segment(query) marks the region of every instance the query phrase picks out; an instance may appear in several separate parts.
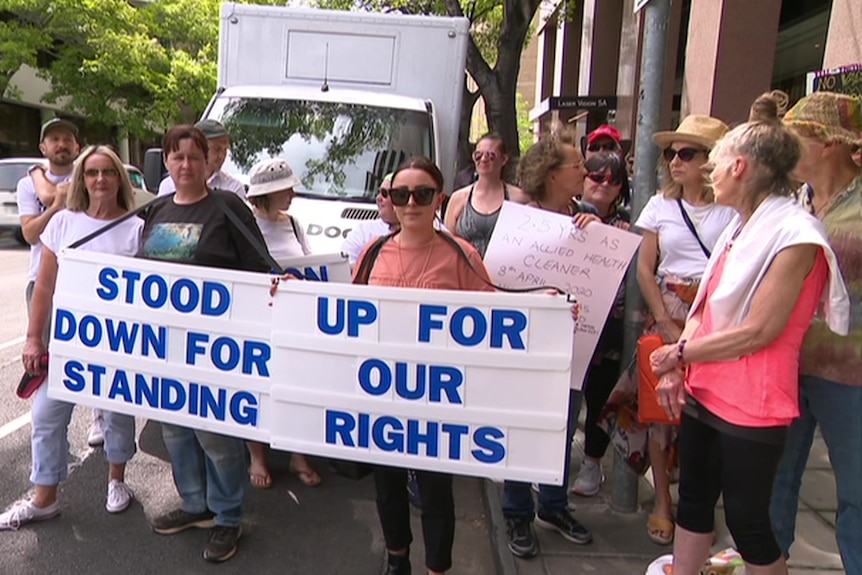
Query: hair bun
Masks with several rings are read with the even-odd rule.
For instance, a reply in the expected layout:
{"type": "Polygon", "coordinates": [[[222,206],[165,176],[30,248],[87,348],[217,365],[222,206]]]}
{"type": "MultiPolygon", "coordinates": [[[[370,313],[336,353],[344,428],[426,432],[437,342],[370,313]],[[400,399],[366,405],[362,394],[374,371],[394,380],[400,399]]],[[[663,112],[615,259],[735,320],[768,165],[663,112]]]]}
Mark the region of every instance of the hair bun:
{"type": "Polygon", "coordinates": [[[789,102],[789,95],[780,90],[774,90],[763,94],[757,98],[750,108],[749,121],[754,122],[778,122],[785,113],[789,102]]]}

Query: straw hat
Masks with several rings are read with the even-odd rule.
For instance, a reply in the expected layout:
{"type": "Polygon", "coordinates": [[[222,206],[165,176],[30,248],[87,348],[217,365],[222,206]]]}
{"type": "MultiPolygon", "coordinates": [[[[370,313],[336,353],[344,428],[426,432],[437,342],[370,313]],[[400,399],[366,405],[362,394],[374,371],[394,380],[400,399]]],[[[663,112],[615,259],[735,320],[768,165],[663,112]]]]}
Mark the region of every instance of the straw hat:
{"type": "Polygon", "coordinates": [[[250,171],[250,179],[247,197],[257,197],[303,185],[300,179],[285,160],[278,158],[272,158],[256,163],[250,171]]]}
{"type": "Polygon", "coordinates": [[[728,130],[728,126],[723,122],[710,116],[693,114],[688,116],[683,120],[675,131],[668,131],[656,132],[653,136],[653,141],[663,149],[669,146],[674,142],[689,142],[700,145],[707,149],[712,149],[718,140],[722,138],[728,130]]]}
{"type": "Polygon", "coordinates": [[[838,142],[853,145],[862,143],[862,103],[859,99],[846,95],[828,92],[816,92],[799,100],[785,115],[782,121],[802,136],[813,137],[829,142],[838,142]]]}

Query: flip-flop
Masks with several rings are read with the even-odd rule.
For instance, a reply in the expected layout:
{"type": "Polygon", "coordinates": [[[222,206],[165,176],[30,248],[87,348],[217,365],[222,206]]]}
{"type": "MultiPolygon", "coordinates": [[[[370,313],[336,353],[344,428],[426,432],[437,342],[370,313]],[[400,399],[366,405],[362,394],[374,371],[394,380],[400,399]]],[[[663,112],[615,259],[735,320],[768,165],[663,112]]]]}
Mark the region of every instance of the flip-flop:
{"type": "Polygon", "coordinates": [[[250,471],[250,483],[255,487],[261,489],[268,489],[272,487],[273,482],[270,474],[265,474],[251,473],[250,471]]]}
{"type": "Polygon", "coordinates": [[[647,523],[647,532],[650,540],[659,545],[668,545],[673,542],[675,527],[674,523],[672,519],[659,516],[654,514],[650,514],[647,523]],[[662,533],[670,533],[669,537],[662,537],[662,533]]]}
{"type": "Polygon", "coordinates": [[[291,466],[290,471],[296,476],[297,476],[304,485],[310,487],[316,487],[322,483],[322,478],[314,469],[310,468],[302,470],[291,466]]]}

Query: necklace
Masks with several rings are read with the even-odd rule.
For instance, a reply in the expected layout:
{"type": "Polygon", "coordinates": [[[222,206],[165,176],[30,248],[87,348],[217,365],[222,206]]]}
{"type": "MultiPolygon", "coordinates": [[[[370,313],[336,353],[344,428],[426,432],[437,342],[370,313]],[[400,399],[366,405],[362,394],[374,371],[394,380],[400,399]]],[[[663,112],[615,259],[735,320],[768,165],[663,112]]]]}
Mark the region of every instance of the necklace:
{"type": "Polygon", "coordinates": [[[426,246],[427,253],[423,264],[414,282],[409,282],[407,276],[402,259],[402,250],[401,241],[397,242],[398,258],[399,268],[402,281],[406,284],[412,284],[421,285],[421,282],[426,272],[436,245],[436,236],[426,246]]]}

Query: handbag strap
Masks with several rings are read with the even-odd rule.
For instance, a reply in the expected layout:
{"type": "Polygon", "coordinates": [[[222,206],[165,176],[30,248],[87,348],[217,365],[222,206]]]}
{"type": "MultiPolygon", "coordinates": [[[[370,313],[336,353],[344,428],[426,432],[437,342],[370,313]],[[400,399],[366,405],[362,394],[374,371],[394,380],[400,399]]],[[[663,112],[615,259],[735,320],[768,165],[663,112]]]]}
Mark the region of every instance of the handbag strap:
{"type": "MultiPolygon", "coordinates": [[[[284,275],[284,271],[269,252],[259,239],[252,234],[245,223],[241,221],[234,211],[230,209],[218,194],[212,194],[220,208],[230,221],[241,233],[244,237],[267,263],[270,267],[272,271],[278,273],[278,275],[284,275]]],[[[304,276],[299,279],[306,279],[304,276]]]]}
{"type": "Polygon", "coordinates": [[[711,258],[711,252],[702,241],[689,215],[682,204],[682,200],[678,198],[676,201],[682,216],[688,228],[696,239],[707,259],[711,258]]]}
{"type": "Polygon", "coordinates": [[[133,217],[138,215],[154,206],[157,202],[164,203],[175,194],[172,193],[167,195],[157,198],[151,202],[142,205],[100,228],[89,234],[79,239],[68,246],[69,249],[75,249],[117,226],[133,217]]]}

